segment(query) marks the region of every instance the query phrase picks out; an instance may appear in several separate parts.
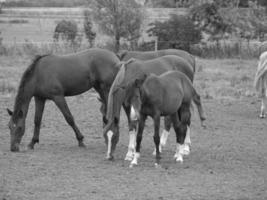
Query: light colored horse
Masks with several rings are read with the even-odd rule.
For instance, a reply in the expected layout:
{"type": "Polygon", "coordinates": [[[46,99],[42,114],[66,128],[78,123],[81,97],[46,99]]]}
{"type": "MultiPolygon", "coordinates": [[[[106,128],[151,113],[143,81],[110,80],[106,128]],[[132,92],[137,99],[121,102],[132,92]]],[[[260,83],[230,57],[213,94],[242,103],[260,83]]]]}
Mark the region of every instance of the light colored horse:
{"type": "Polygon", "coordinates": [[[267,51],[266,51],[261,54],[259,59],[257,71],[255,77],[254,86],[259,95],[259,96],[261,100],[261,111],[259,117],[261,118],[265,118],[266,116],[265,112],[266,102],[266,97],[267,79],[267,51]]]}

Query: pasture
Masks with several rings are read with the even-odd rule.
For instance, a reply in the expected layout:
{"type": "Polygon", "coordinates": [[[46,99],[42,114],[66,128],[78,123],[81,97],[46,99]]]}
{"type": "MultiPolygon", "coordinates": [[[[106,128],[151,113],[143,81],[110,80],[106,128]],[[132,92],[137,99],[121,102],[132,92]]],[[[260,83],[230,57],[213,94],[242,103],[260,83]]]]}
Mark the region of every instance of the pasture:
{"type": "Polygon", "coordinates": [[[33,127],[34,104],[31,104],[26,123],[26,130],[22,142],[21,152],[12,154],[9,150],[9,131],[7,127],[9,117],[6,111],[7,107],[12,108],[18,84],[22,73],[30,63],[32,59],[25,57],[9,57],[1,56],[0,61],[0,182],[0,200],[45,199],[115,199],[145,199],[182,199],[225,200],[229,199],[260,200],[267,199],[266,187],[267,139],[266,128],[267,120],[258,118],[260,104],[252,87],[257,61],[232,59],[222,60],[210,60],[198,59],[196,79],[194,84],[201,95],[207,118],[206,129],[201,128],[196,112],[193,116],[192,123],[192,143],[191,154],[186,157],[183,164],[176,163],[173,159],[175,148],[175,135],[173,131],[168,140],[167,145],[163,152],[161,168],[155,168],[152,153],[154,146],[152,135],[152,120],[148,120],[142,144],[140,161],[137,167],[129,168],[129,162],[123,160],[127,151],[128,139],[126,117],[122,112],[120,141],[117,146],[114,162],[105,160],[106,147],[102,135],[102,120],[99,110],[100,104],[97,99],[97,94],[91,91],[75,97],[68,98],[68,103],[76,121],[85,138],[86,148],[78,148],[74,133],[65,121],[62,115],[51,101],[46,103],[40,137],[40,144],[36,145],[33,151],[27,150],[26,146],[32,137],[33,127]]]}

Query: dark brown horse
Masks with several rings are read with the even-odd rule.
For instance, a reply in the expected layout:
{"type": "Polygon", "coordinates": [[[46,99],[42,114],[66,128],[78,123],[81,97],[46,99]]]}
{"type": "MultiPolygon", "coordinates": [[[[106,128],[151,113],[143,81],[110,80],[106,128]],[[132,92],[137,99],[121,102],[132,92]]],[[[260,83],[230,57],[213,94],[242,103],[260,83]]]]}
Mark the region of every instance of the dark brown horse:
{"type": "Polygon", "coordinates": [[[159,164],[160,160],[160,153],[159,149],[160,139],[159,135],[160,121],[160,116],[170,116],[176,135],[177,147],[175,155],[176,161],[183,162],[183,156],[184,142],[187,130],[189,128],[191,115],[190,108],[192,100],[196,105],[198,109],[201,121],[205,120],[203,111],[200,99],[191,82],[183,73],[176,71],[170,71],[158,76],[153,74],[149,76],[145,75],[134,80],[134,83],[130,89],[131,95],[132,96],[131,100],[134,112],[139,122],[138,125],[138,130],[136,142],[136,152],[134,158],[131,163],[131,166],[137,165],[140,154],[140,147],[146,118],[149,116],[154,120],[154,141],[156,149],[156,164],[159,164]]]}
{"type": "Polygon", "coordinates": [[[175,49],[163,49],[165,50],[151,51],[123,51],[117,54],[117,55],[121,61],[126,61],[132,58],[145,61],[148,60],[154,59],[162,56],[169,55],[175,55],[184,58],[193,68],[194,73],[195,71],[195,57],[189,53],[183,50],[175,49]]]}
{"type": "MultiPolygon", "coordinates": [[[[127,116],[131,117],[129,125],[130,133],[130,142],[126,159],[132,160],[135,146],[136,126],[136,121],[134,117],[129,115],[132,107],[131,96],[131,90],[127,87],[131,88],[131,86],[137,78],[141,77],[145,74],[149,74],[153,73],[159,75],[165,72],[175,70],[179,71],[183,73],[192,81],[194,76],[194,72],[192,71],[192,67],[187,61],[180,57],[172,55],[163,56],[162,57],[146,61],[134,60],[127,61],[121,68],[116,77],[112,85],[109,93],[107,111],[107,117],[108,123],[104,130],[104,134],[106,141],[109,145],[108,144],[108,149],[107,158],[112,159],[114,155],[112,155],[119,137],[119,130],[120,110],[122,105],[128,112],[127,116]]],[[[168,130],[172,127],[168,120],[165,120],[165,129],[168,130]]]]}
{"type": "Polygon", "coordinates": [[[84,137],[79,130],[69,109],[64,96],[72,96],[80,94],[94,88],[99,94],[103,105],[102,106],[103,119],[105,118],[106,106],[109,89],[112,84],[119,69],[119,64],[120,62],[116,55],[106,50],[100,49],[90,49],[85,51],[73,54],[62,56],[51,55],[37,56],[32,63],[26,70],[23,75],[20,83],[14,106],[14,111],[7,110],[11,117],[9,123],[11,138],[11,151],[19,151],[19,145],[24,134],[25,130],[25,121],[27,114],[30,101],[34,96],[35,104],[34,135],[28,147],[33,149],[35,144],[39,142],[39,136],[41,121],[46,100],[53,100],[64,116],[67,122],[73,129],[79,144],[79,146],[84,146],[83,139],[84,137]]]}

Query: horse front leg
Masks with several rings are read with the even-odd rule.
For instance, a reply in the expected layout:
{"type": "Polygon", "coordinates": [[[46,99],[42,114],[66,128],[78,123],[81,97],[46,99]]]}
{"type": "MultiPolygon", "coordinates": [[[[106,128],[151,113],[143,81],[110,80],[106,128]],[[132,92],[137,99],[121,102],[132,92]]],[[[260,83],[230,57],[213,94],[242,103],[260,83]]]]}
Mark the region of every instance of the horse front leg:
{"type": "MultiPolygon", "coordinates": [[[[132,161],[134,157],[135,153],[136,142],[136,138],[137,132],[136,134],[137,126],[137,121],[133,119],[131,119],[131,106],[127,106],[123,105],[123,107],[125,111],[127,117],[129,130],[129,140],[128,149],[127,153],[125,157],[125,160],[132,161]]],[[[132,114],[133,116],[133,113],[132,114]]]]}
{"type": "Polygon", "coordinates": [[[53,99],[53,100],[62,113],[64,117],[67,122],[72,128],[74,131],[80,147],[85,147],[85,146],[83,142],[84,137],[79,130],[70,111],[65,99],[64,96],[55,96],[53,99]]]}
{"type": "MultiPolygon", "coordinates": [[[[171,116],[168,116],[164,117],[164,128],[160,137],[160,141],[159,150],[161,154],[162,152],[163,146],[164,148],[167,142],[168,136],[169,136],[172,123],[170,117],[171,116]]],[[[156,153],[156,149],[154,149],[153,154],[155,157],[156,153]]]]}
{"type": "Polygon", "coordinates": [[[138,160],[140,157],[140,151],[142,139],[143,132],[145,125],[145,121],[147,117],[146,115],[141,114],[140,117],[138,125],[138,128],[136,140],[136,146],[135,150],[134,157],[130,165],[130,167],[134,167],[133,166],[138,164],[138,160]]]}
{"type": "Polygon", "coordinates": [[[45,99],[37,97],[34,97],[35,101],[35,110],[34,127],[34,134],[31,141],[28,145],[29,150],[30,149],[34,149],[34,145],[37,143],[39,143],[39,138],[41,123],[42,118],[45,104],[45,99]]]}
{"type": "Polygon", "coordinates": [[[160,137],[159,133],[160,125],[160,114],[158,113],[156,113],[153,118],[154,122],[154,135],[153,137],[156,150],[156,159],[155,166],[157,167],[160,163],[160,158],[161,160],[159,148],[160,142],[160,137]]]}
{"type": "Polygon", "coordinates": [[[180,110],[180,116],[181,120],[179,123],[178,115],[176,115],[176,114],[172,116],[173,126],[176,133],[176,137],[177,145],[176,152],[174,156],[177,162],[183,162],[183,157],[184,155],[188,155],[190,153],[189,144],[191,144],[190,135],[190,130],[189,125],[190,127],[190,122],[191,114],[189,108],[185,108],[185,109],[180,110]]]}
{"type": "Polygon", "coordinates": [[[261,118],[265,118],[266,117],[265,110],[266,105],[265,107],[266,100],[266,96],[265,95],[261,97],[261,111],[259,117],[261,118]]]}

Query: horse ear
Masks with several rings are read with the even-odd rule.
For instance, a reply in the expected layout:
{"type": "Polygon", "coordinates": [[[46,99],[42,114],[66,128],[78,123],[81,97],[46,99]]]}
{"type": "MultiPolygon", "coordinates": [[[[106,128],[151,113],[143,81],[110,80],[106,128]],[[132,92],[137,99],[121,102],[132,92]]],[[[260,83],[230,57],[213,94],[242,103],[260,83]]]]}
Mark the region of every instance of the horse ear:
{"type": "Polygon", "coordinates": [[[142,78],[139,78],[135,80],[135,86],[139,88],[141,87],[147,77],[147,76],[145,73],[142,78]]]}
{"type": "Polygon", "coordinates": [[[135,86],[138,88],[140,88],[143,82],[141,79],[136,79],[135,82],[135,86]]]}
{"type": "Polygon", "coordinates": [[[8,109],[6,109],[8,114],[11,116],[13,115],[13,111],[11,111],[11,110],[7,108],[8,109]]]}
{"type": "Polygon", "coordinates": [[[122,51],[116,54],[116,56],[121,60],[124,58],[127,53],[127,51],[122,51]]]}

